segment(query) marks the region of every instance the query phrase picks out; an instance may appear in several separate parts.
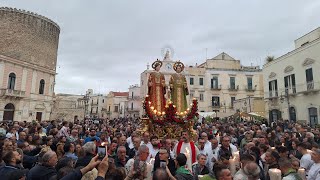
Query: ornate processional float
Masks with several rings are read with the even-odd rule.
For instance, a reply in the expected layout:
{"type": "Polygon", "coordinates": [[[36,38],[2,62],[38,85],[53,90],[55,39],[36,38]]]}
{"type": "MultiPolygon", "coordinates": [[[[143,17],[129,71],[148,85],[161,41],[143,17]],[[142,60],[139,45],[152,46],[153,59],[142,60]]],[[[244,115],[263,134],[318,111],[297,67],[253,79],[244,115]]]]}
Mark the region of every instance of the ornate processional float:
{"type": "Polygon", "coordinates": [[[179,138],[182,131],[184,130],[188,130],[191,136],[195,136],[195,131],[193,129],[194,121],[197,120],[198,114],[198,103],[197,99],[192,99],[191,105],[188,105],[186,96],[189,94],[188,91],[187,82],[185,76],[180,73],[184,70],[184,64],[179,61],[175,62],[173,68],[177,72],[174,74],[172,74],[169,83],[169,92],[166,92],[167,87],[166,87],[164,75],[159,71],[162,65],[161,61],[157,60],[152,64],[152,68],[156,71],[150,73],[148,80],[148,94],[145,98],[143,102],[143,107],[145,111],[145,118],[143,118],[144,126],[140,131],[149,131],[150,133],[162,138],[162,137],[179,138]],[[168,93],[168,99],[164,98],[166,93],[168,93]]]}

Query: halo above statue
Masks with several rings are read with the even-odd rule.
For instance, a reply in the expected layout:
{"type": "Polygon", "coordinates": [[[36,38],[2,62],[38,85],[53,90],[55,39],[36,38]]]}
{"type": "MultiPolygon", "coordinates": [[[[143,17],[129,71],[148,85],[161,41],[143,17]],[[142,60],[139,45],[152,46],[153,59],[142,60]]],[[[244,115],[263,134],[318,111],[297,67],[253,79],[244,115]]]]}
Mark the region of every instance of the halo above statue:
{"type": "Polygon", "coordinates": [[[158,58],[156,61],[152,63],[152,68],[155,69],[156,69],[156,68],[159,64],[161,68],[163,63],[162,64],[162,60],[161,62],[158,58]]]}
{"type": "Polygon", "coordinates": [[[184,69],[184,64],[182,62],[178,61],[174,63],[173,68],[175,71],[176,71],[178,67],[180,67],[182,72],[184,69]]]}

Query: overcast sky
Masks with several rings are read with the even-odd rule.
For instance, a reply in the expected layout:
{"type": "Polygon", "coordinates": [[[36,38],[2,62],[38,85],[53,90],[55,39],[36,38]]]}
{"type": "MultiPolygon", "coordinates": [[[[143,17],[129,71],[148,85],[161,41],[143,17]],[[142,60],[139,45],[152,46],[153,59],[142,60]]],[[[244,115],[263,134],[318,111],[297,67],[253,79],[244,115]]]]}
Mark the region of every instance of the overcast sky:
{"type": "Polygon", "coordinates": [[[45,16],[58,23],[61,29],[58,56],[56,93],[63,93],[84,94],[86,89],[91,88],[96,92],[106,94],[110,91],[127,91],[130,84],[139,84],[140,73],[146,69],[147,62],[151,64],[157,58],[163,58],[161,50],[169,45],[174,51],[174,60],[179,60],[189,65],[199,64],[205,61],[207,47],[207,57],[211,58],[222,52],[226,52],[233,57],[240,60],[243,65],[262,65],[267,55],[279,56],[294,49],[294,40],[320,26],[320,1],[312,0],[270,0],[266,1],[258,0],[248,0],[244,1],[234,0],[163,0],[159,1],[151,0],[129,0],[125,1],[91,0],[0,0],[0,6],[7,6],[32,11],[45,16]]]}

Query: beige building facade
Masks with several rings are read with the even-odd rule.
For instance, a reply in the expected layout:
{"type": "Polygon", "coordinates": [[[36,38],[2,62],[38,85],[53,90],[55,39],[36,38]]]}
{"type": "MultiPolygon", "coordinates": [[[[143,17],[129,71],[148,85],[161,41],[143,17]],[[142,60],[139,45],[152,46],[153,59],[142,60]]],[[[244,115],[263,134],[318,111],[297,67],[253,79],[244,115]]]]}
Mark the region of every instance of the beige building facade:
{"type": "Polygon", "coordinates": [[[84,119],[85,113],[85,104],[80,100],[84,97],[82,95],[64,94],[57,94],[54,99],[54,102],[52,110],[51,119],[54,120],[63,120],[67,121],[72,122],[76,120],[80,120],[84,119]]]}
{"type": "Polygon", "coordinates": [[[50,120],[50,116],[52,111],[56,70],[57,56],[60,28],[56,23],[45,17],[27,11],[9,8],[0,8],[0,22],[1,26],[0,31],[0,121],[15,121],[50,120]]]}
{"type": "Polygon", "coordinates": [[[139,117],[142,105],[142,98],[140,96],[140,89],[139,85],[132,85],[129,87],[128,100],[125,110],[127,111],[127,116],[130,117],[139,117]]]}
{"type": "Polygon", "coordinates": [[[125,117],[128,115],[126,109],[128,103],[128,99],[129,93],[127,92],[116,92],[110,91],[107,96],[106,99],[106,104],[102,111],[103,111],[104,117],[109,118],[107,119],[112,119],[116,118],[125,117]]]}
{"type": "MultiPolygon", "coordinates": [[[[251,97],[263,98],[263,77],[262,70],[257,66],[242,66],[239,60],[236,60],[227,54],[226,53],[222,53],[211,59],[207,59],[206,62],[196,66],[187,66],[183,72],[186,77],[188,84],[189,94],[187,97],[189,103],[191,98],[197,98],[199,103],[198,108],[200,112],[216,112],[216,117],[225,117],[235,113],[233,102],[236,100],[251,97]]],[[[163,65],[160,70],[165,76],[167,87],[171,74],[176,73],[173,69],[174,60],[171,60],[169,52],[168,51],[163,60],[163,65]]],[[[145,97],[147,94],[147,80],[149,75],[152,70],[146,69],[141,75],[141,97],[145,97]]],[[[167,98],[169,98],[168,93],[167,94],[167,98]]]]}
{"type": "Polygon", "coordinates": [[[300,121],[305,122],[313,126],[314,125],[319,123],[320,103],[320,59],[320,28],[318,28],[295,40],[295,49],[288,53],[265,64],[263,68],[265,91],[264,97],[266,102],[266,109],[268,117],[270,121],[276,121],[280,119],[287,119],[293,121],[300,121]]]}
{"type": "Polygon", "coordinates": [[[234,103],[234,108],[233,106],[234,111],[239,112],[243,112],[250,113],[250,114],[262,117],[266,117],[265,108],[265,104],[264,97],[256,97],[248,96],[247,98],[239,99],[235,100],[234,103]]]}
{"type": "Polygon", "coordinates": [[[83,98],[79,100],[83,100],[85,106],[86,112],[86,117],[97,118],[105,118],[106,116],[107,115],[103,113],[103,108],[107,107],[106,106],[107,96],[97,93],[99,94],[94,94],[93,90],[89,88],[84,97],[85,98],[83,98]]]}

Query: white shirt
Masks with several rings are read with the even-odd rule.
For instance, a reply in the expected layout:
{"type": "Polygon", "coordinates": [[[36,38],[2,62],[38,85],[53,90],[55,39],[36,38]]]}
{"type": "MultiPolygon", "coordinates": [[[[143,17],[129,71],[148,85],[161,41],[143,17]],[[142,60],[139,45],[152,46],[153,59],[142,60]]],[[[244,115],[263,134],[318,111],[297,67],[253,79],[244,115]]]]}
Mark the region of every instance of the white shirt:
{"type": "Polygon", "coordinates": [[[213,163],[212,158],[215,158],[216,162],[218,159],[218,152],[221,145],[218,145],[215,149],[211,149],[211,151],[208,157],[207,158],[207,164],[206,164],[209,169],[210,173],[211,172],[214,165],[214,161],[213,163]]]}
{"type": "MultiPolygon", "coordinates": [[[[186,164],[188,169],[192,172],[192,154],[190,142],[188,143],[183,142],[180,150],[180,153],[184,153],[187,157],[187,162],[186,164]]],[[[177,143],[174,148],[174,152],[177,157],[177,147],[179,143],[177,143]]],[[[194,156],[197,156],[199,154],[199,150],[196,145],[195,147],[196,155],[194,156]]],[[[195,158],[196,160],[196,157],[195,158]]]]}
{"type": "Polygon", "coordinates": [[[133,141],[132,142],[132,137],[131,136],[127,138],[126,142],[128,143],[128,147],[131,149],[134,148],[133,141]]]}
{"type": "Polygon", "coordinates": [[[142,140],[140,145],[146,145],[149,149],[149,151],[152,147],[152,146],[151,142],[146,143],[143,141],[142,140]]]}
{"type": "Polygon", "coordinates": [[[199,153],[202,154],[203,154],[207,156],[207,160],[206,164],[209,164],[209,161],[211,161],[209,158],[209,157],[212,153],[212,146],[210,141],[207,141],[204,146],[204,149],[203,150],[199,150],[199,153]]]}
{"type": "Polygon", "coordinates": [[[319,180],[320,178],[320,163],[314,163],[311,167],[308,173],[307,180],[319,180]]]}
{"type": "Polygon", "coordinates": [[[308,172],[313,164],[314,164],[314,161],[311,160],[311,156],[308,152],[308,154],[304,154],[300,160],[300,167],[304,168],[305,170],[306,168],[306,173],[308,173],[308,172]]]}
{"type": "Polygon", "coordinates": [[[157,147],[158,148],[154,148],[153,145],[150,149],[149,147],[149,153],[150,151],[149,158],[148,159],[152,157],[153,158],[155,158],[156,154],[159,152],[159,148],[157,147]]]}
{"type": "MultiPolygon", "coordinates": [[[[148,161],[147,164],[147,170],[146,168],[147,173],[147,177],[143,179],[146,180],[151,180],[152,178],[152,173],[154,162],[151,163],[151,165],[148,161]]],[[[134,162],[134,161],[133,157],[132,159],[129,159],[125,166],[126,174],[127,176],[131,170],[132,170],[134,162]]]]}

